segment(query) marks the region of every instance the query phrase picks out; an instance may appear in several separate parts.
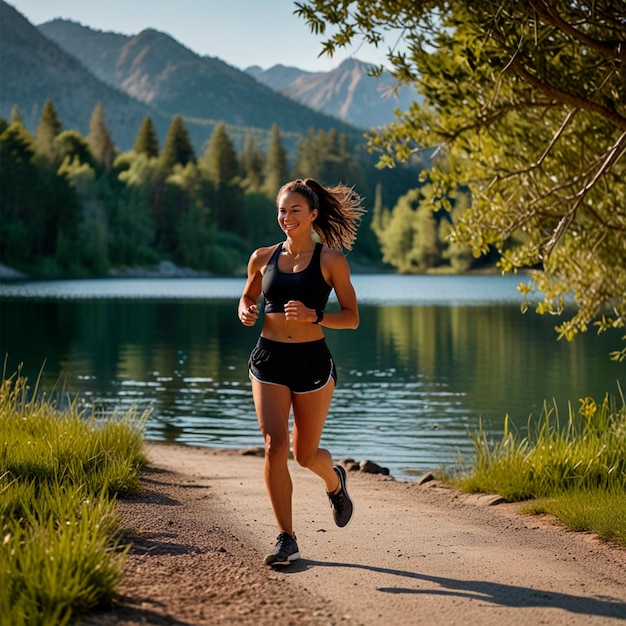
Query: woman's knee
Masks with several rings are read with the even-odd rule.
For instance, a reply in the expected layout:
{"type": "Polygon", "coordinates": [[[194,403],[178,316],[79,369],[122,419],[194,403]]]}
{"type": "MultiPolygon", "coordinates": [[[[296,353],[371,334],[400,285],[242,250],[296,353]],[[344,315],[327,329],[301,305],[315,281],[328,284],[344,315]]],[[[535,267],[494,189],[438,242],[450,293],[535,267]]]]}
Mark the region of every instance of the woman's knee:
{"type": "Polygon", "coordinates": [[[310,468],[315,462],[317,458],[318,448],[314,449],[308,448],[303,449],[296,446],[294,449],[294,457],[297,463],[301,466],[305,468],[310,468]]]}
{"type": "Polygon", "coordinates": [[[266,459],[277,460],[287,459],[289,454],[289,440],[288,438],[266,434],[264,438],[265,455],[266,459]]]}

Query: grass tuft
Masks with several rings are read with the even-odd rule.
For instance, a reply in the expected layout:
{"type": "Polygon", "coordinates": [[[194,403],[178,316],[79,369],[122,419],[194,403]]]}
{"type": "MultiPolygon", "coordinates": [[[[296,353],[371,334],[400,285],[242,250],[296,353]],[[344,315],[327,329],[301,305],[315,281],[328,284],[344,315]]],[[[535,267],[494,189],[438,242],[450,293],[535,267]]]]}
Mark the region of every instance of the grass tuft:
{"type": "Polygon", "coordinates": [[[626,505],[626,492],[619,490],[604,491],[600,490],[574,490],[566,493],[532,501],[522,508],[522,512],[534,514],[550,514],[562,521],[568,528],[577,531],[592,531],[601,539],[615,542],[626,546],[626,525],[625,521],[626,505]]]}
{"type": "Polygon", "coordinates": [[[529,512],[553,514],[571,528],[577,530],[589,530],[601,537],[626,545],[626,416],[626,404],[622,395],[619,401],[607,395],[599,405],[591,398],[582,399],[576,412],[570,405],[566,421],[561,421],[557,407],[545,406],[538,420],[529,419],[526,437],[512,430],[507,415],[501,441],[492,441],[481,426],[472,436],[474,455],[472,465],[468,471],[460,462],[450,479],[460,490],[467,492],[497,493],[509,501],[534,500],[524,509],[529,512]]]}
{"type": "Polygon", "coordinates": [[[19,626],[30,624],[68,624],[80,613],[111,598],[120,579],[127,548],[120,545],[120,533],[115,498],[135,492],[139,489],[139,472],[146,461],[143,450],[143,428],[145,417],[130,413],[99,420],[79,410],[75,401],[62,411],[36,387],[29,390],[27,380],[18,373],[8,378],[4,377],[0,388],[0,580],[0,624],[19,626]]]}

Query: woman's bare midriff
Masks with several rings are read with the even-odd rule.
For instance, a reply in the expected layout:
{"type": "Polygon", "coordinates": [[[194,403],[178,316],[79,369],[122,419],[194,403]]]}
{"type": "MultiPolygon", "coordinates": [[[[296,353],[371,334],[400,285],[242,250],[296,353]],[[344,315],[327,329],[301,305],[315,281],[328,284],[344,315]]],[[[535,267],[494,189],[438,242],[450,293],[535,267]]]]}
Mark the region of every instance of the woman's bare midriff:
{"type": "Polygon", "coordinates": [[[261,336],[269,340],[288,343],[300,343],[314,341],[325,338],[321,326],[308,322],[303,322],[286,319],[283,313],[266,313],[264,317],[264,324],[261,332],[261,336]]]}

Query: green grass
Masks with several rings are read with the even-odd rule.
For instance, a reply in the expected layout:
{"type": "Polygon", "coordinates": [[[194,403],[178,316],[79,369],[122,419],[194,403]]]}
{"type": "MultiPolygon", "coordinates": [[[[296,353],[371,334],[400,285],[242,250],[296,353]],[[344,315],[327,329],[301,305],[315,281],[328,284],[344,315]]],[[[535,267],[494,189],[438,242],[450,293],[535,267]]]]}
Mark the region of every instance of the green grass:
{"type": "Polygon", "coordinates": [[[501,441],[491,441],[482,428],[472,435],[475,455],[469,471],[460,463],[448,479],[463,492],[497,493],[509,501],[530,501],[523,510],[527,512],[552,514],[572,529],[592,531],[600,537],[626,545],[626,405],[622,395],[619,403],[608,395],[600,405],[588,397],[581,401],[577,412],[569,407],[567,418],[563,424],[556,408],[545,407],[538,421],[529,420],[526,437],[511,430],[507,416],[501,441]]]}
{"type": "Polygon", "coordinates": [[[602,539],[616,542],[626,547],[626,491],[617,489],[613,491],[593,490],[579,490],[531,501],[523,507],[522,512],[534,514],[546,513],[552,515],[562,521],[570,529],[578,531],[591,531],[602,539]]]}
{"type": "Polygon", "coordinates": [[[139,490],[139,473],[145,462],[143,447],[143,417],[134,414],[112,415],[103,421],[85,414],[75,400],[62,410],[57,409],[54,401],[28,387],[27,380],[18,374],[8,378],[3,377],[0,393],[0,624],[8,626],[67,624],[82,612],[111,598],[120,579],[127,548],[120,544],[120,532],[115,499],[139,490]]]}

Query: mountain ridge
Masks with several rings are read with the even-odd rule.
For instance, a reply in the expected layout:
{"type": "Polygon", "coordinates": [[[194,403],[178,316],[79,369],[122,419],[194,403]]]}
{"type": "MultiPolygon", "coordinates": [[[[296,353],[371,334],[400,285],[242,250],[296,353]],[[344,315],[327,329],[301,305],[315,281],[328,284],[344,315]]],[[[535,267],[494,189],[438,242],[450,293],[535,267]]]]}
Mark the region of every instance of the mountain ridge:
{"type": "Polygon", "coordinates": [[[355,127],[327,114],[322,113],[286,97],[217,58],[198,55],[167,34],[153,29],[146,29],[137,34],[110,38],[107,33],[89,28],[68,20],[55,19],[38,26],[38,30],[70,54],[80,58],[83,64],[99,79],[122,90],[142,102],[160,110],[188,118],[221,120],[229,124],[269,129],[276,122],[284,132],[305,132],[309,127],[329,129],[334,127],[355,137],[359,133],[355,127]]]}
{"type": "Polygon", "coordinates": [[[121,150],[130,149],[145,115],[152,116],[162,145],[173,115],[182,115],[198,154],[202,151],[216,124],[224,121],[239,146],[246,134],[251,133],[262,148],[274,123],[278,124],[287,148],[292,151],[309,129],[337,130],[348,135],[353,144],[362,146],[364,130],[388,123],[394,119],[393,109],[407,107],[417,96],[383,100],[380,89],[390,89],[392,78],[387,72],[380,80],[367,75],[369,65],[351,58],[331,72],[311,72],[281,65],[264,70],[258,67],[240,70],[216,57],[199,55],[166,33],[148,27],[135,35],[96,30],[71,20],[57,19],[35,26],[4,0],[0,0],[0,57],[3,67],[0,114],[7,119],[14,104],[18,105],[27,128],[36,129],[45,99],[51,98],[63,127],[87,133],[91,114],[97,102],[102,102],[112,139],[121,150]]]}
{"type": "Polygon", "coordinates": [[[373,128],[386,125],[395,120],[395,109],[408,110],[413,102],[422,98],[411,88],[405,85],[400,86],[390,72],[385,69],[380,77],[370,75],[371,64],[352,58],[344,60],[337,68],[328,72],[308,72],[278,64],[266,70],[255,66],[245,69],[259,81],[294,100],[307,103],[318,111],[333,115],[360,128],[373,128]]]}
{"type": "MultiPolygon", "coordinates": [[[[162,146],[174,115],[182,114],[197,155],[201,154],[217,123],[225,121],[235,144],[241,146],[246,135],[251,134],[263,150],[269,138],[271,125],[275,122],[279,124],[283,141],[288,151],[293,151],[299,139],[305,135],[309,127],[326,129],[335,128],[347,133],[355,144],[362,143],[362,131],[328,116],[302,106],[258,83],[251,77],[233,68],[228,71],[233,78],[243,77],[244,83],[254,87],[247,101],[258,102],[257,93],[262,92],[270,103],[264,111],[266,117],[238,115],[221,116],[218,112],[179,111],[175,105],[163,107],[161,102],[147,103],[129,95],[128,91],[109,75],[103,80],[90,71],[87,57],[90,53],[100,55],[129,42],[129,36],[97,30],[98,37],[91,38],[92,32],[77,24],[73,26],[72,38],[78,42],[79,54],[75,57],[46,36],[7,2],[0,0],[0,60],[2,64],[0,91],[0,116],[9,119],[14,105],[18,106],[24,124],[32,133],[36,130],[44,103],[48,98],[52,101],[63,128],[76,130],[84,136],[88,133],[91,115],[98,102],[102,103],[108,128],[115,145],[122,151],[131,149],[144,117],[149,114],[154,122],[159,140],[162,146]]],[[[168,36],[153,29],[146,29],[138,41],[149,42],[151,38],[171,40],[171,45],[195,65],[200,57],[168,36]]],[[[238,98],[219,86],[213,90],[228,109],[236,108],[238,98]]],[[[155,59],[154,47],[144,45],[142,51],[148,62],[155,59]]],[[[120,59],[128,62],[139,57],[131,48],[120,59]]],[[[105,64],[114,66],[120,60],[118,53],[105,59],[105,64]]],[[[185,74],[192,85],[197,75],[187,67],[185,74]]],[[[181,99],[184,105],[188,87],[183,79],[181,99]]],[[[165,72],[172,70],[167,59],[160,59],[165,72]]],[[[148,72],[144,77],[146,89],[150,89],[151,76],[148,72]]],[[[220,69],[228,66],[220,60],[210,66],[220,69]]]]}
{"type": "Polygon", "coordinates": [[[0,91],[0,115],[8,117],[13,106],[17,103],[27,128],[36,129],[45,100],[48,96],[59,113],[64,128],[73,128],[84,134],[88,131],[90,116],[98,101],[103,103],[113,139],[121,144],[126,133],[136,133],[145,115],[149,113],[154,116],[155,125],[163,127],[167,120],[159,113],[140,104],[121,91],[101,83],[76,59],[47,39],[27,20],[16,10],[5,2],[0,2],[0,58],[2,62],[2,87],[0,91]]]}

